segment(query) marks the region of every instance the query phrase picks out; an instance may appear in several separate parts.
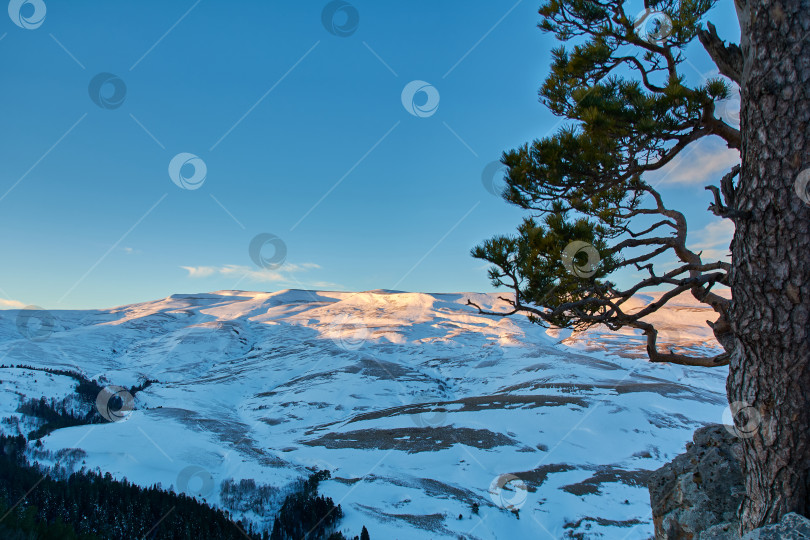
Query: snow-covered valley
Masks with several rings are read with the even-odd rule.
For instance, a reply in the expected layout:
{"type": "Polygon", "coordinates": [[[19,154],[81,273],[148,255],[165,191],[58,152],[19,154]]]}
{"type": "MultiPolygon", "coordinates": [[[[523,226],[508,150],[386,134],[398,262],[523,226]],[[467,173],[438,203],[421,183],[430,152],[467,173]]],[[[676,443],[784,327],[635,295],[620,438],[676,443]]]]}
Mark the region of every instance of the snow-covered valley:
{"type": "MultiPolygon", "coordinates": [[[[134,409],[119,421],[59,429],[40,439],[44,450],[83,449],[82,465],[146,486],[158,483],[222,505],[220,485],[226,480],[254,479],[256,483],[282,487],[318,468],[330,470],[333,478],[321,484],[321,491],[342,505],[345,515],[339,528],[354,536],[365,524],[372,538],[608,538],[647,539],[653,534],[645,475],[681,452],[697,426],[721,421],[725,405],[725,370],[647,363],[641,336],[631,332],[546,330],[520,317],[501,319],[479,314],[466,300],[497,310],[505,307],[495,294],[432,294],[373,291],[360,293],[287,290],[273,293],[234,291],[178,295],[156,301],[103,310],[53,311],[53,328],[42,329],[34,340],[22,335],[17,310],[0,311],[0,364],[71,371],[104,384],[129,388],[150,380],[155,381],[135,396],[134,409]]],[[[70,376],[14,367],[0,368],[0,414],[6,434],[28,422],[18,410],[23,398],[69,398],[76,384],[70,376]]],[[[682,296],[652,318],[663,328],[666,340],[709,354],[717,347],[704,320],[715,318],[710,310],[682,296]]],[[[240,515],[262,525],[273,517],[247,510],[240,515]]],[[[638,297],[638,308],[650,298],[638,297]]]]}

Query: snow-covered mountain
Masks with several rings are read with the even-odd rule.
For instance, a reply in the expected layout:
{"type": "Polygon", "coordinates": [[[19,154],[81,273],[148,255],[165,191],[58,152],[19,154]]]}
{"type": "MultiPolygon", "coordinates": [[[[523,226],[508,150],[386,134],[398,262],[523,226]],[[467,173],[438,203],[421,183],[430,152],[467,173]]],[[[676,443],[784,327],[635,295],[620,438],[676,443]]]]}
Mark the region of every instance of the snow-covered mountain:
{"type": "MultiPolygon", "coordinates": [[[[252,477],[259,484],[283,486],[317,468],[333,471],[320,490],[340,503],[346,513],[340,528],[353,535],[365,524],[373,538],[648,538],[653,534],[645,474],[680,453],[696,427],[720,421],[725,407],[725,369],[688,368],[646,362],[640,335],[595,328],[582,333],[538,327],[521,316],[503,319],[481,315],[466,304],[468,298],[491,309],[506,308],[495,294],[428,294],[376,291],[358,293],[287,290],[274,293],[231,291],[171,296],[161,300],[104,310],[52,312],[52,327],[27,328],[36,318],[19,317],[17,310],[0,311],[0,363],[74,371],[104,384],[128,388],[148,379],[158,381],[135,395],[134,408],[120,421],[60,429],[41,439],[45,450],[82,448],[84,465],[144,485],[159,483],[221,505],[220,482],[252,477]]],[[[0,369],[0,416],[28,421],[16,410],[24,397],[67,398],[76,384],[69,376],[9,367],[0,369]]],[[[710,353],[716,346],[704,321],[714,318],[711,312],[684,296],[655,316],[668,340],[710,353]]],[[[242,515],[258,522],[268,518],[246,510],[242,515]]],[[[637,308],[652,297],[638,297],[637,308]]]]}

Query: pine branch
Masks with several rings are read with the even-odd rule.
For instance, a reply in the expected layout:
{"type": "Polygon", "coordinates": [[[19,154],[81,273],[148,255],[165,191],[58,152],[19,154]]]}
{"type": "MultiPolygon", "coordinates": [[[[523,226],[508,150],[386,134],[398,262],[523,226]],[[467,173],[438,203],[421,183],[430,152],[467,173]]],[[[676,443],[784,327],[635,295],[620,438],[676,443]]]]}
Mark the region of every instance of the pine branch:
{"type": "Polygon", "coordinates": [[[742,53],[740,47],[735,44],[725,45],[723,40],[719,38],[715,27],[711,22],[707,22],[707,29],[700,29],[698,32],[698,37],[705,50],[707,51],[717,66],[720,73],[727,77],[739,85],[741,84],[743,61],[742,53]]]}

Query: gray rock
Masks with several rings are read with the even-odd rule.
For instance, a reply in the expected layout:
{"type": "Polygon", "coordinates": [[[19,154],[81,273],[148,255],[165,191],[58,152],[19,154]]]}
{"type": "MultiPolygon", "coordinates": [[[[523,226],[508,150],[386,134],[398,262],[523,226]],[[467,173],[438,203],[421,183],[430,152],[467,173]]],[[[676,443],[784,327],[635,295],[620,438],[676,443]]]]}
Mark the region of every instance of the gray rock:
{"type": "Polygon", "coordinates": [[[725,522],[713,526],[698,534],[698,540],[739,540],[739,536],[736,522],[725,522]]]}
{"type": "Polygon", "coordinates": [[[787,513],[778,523],[765,526],[749,532],[741,538],[738,533],[739,525],[736,514],[744,492],[744,486],[740,466],[742,448],[741,441],[720,425],[711,425],[696,430],[692,443],[687,444],[686,452],[677,456],[673,461],[652,473],[648,485],[650,492],[656,540],[810,540],[810,520],[796,513],[787,513]]]}
{"type": "Polygon", "coordinates": [[[693,443],[687,445],[686,453],[677,456],[672,462],[653,472],[648,485],[650,492],[656,540],[702,540],[710,538],[727,540],[736,536],[716,536],[721,533],[737,530],[736,513],[745,491],[740,467],[741,449],[740,441],[721,425],[710,425],[698,429],[693,436],[693,443]],[[719,524],[728,524],[728,530],[713,530],[714,537],[701,535],[709,533],[709,529],[719,524]]]}
{"type": "Polygon", "coordinates": [[[749,532],[743,537],[743,540],[799,540],[810,539],[810,520],[796,513],[788,513],[782,517],[779,523],[765,526],[749,532]]]}

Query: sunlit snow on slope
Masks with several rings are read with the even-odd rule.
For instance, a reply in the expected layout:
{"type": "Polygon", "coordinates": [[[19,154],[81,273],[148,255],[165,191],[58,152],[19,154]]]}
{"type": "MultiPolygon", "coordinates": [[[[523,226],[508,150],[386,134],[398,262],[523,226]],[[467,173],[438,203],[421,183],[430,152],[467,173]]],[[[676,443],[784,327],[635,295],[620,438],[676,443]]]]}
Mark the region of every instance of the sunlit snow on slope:
{"type": "MultiPolygon", "coordinates": [[[[147,378],[159,381],[137,395],[136,409],[126,421],[58,430],[42,439],[46,450],[76,447],[86,450],[85,465],[146,485],[156,483],[201,494],[209,502],[219,504],[219,483],[226,478],[254,478],[257,482],[282,486],[316,468],[330,468],[334,477],[321,490],[341,504],[346,515],[340,527],[355,536],[365,523],[373,538],[559,538],[563,537],[648,538],[653,534],[645,475],[679,453],[698,425],[719,421],[725,404],[725,369],[689,368],[644,362],[643,337],[627,332],[616,334],[596,327],[582,334],[530,325],[523,317],[499,318],[484,316],[465,304],[468,299],[495,310],[507,307],[493,294],[432,294],[373,291],[360,293],[287,290],[271,293],[232,291],[171,296],[162,300],[104,310],[55,312],[56,330],[46,341],[32,342],[21,337],[15,326],[16,310],[0,311],[0,355],[2,363],[72,370],[128,388],[147,378]],[[189,486],[184,484],[191,466],[198,472],[189,486]]],[[[704,321],[714,319],[711,312],[685,296],[655,316],[670,338],[708,355],[716,346],[704,321]]],[[[70,378],[35,372],[0,369],[2,417],[14,417],[21,397],[63,396],[70,391],[70,378]]]]}

